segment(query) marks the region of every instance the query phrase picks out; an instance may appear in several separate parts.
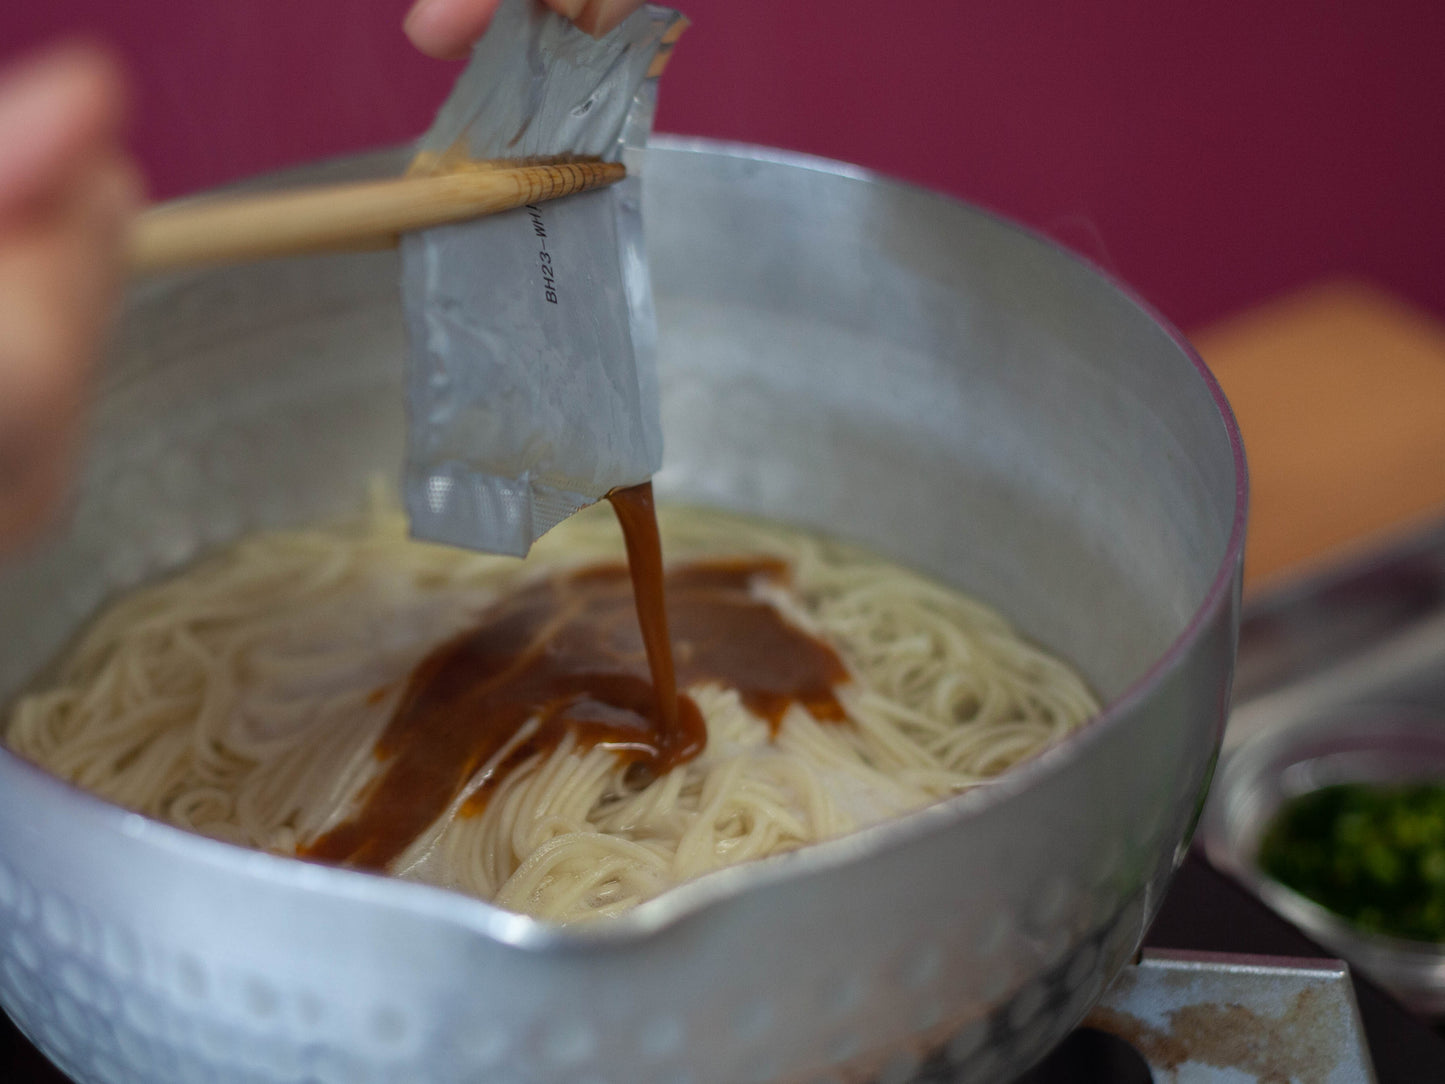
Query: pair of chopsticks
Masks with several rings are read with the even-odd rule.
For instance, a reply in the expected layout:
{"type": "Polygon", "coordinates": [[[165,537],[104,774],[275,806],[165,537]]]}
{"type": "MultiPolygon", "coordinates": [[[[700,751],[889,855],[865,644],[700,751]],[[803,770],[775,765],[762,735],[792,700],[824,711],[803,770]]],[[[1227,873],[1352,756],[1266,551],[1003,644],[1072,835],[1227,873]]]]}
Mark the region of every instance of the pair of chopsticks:
{"type": "Polygon", "coordinates": [[[153,272],[207,264],[229,263],[314,252],[393,247],[402,232],[465,220],[612,184],[626,176],[622,164],[582,161],[509,167],[472,164],[467,168],[431,175],[410,175],[391,180],[305,188],[251,196],[214,197],[158,206],[139,216],[130,241],[130,268],[137,272],[153,272]]]}

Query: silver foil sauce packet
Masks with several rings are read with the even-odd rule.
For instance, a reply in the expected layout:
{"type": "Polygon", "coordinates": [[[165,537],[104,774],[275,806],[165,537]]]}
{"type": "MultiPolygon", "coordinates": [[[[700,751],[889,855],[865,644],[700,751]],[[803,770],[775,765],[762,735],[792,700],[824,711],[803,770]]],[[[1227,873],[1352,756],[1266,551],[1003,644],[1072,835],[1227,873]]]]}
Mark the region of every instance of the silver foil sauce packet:
{"type": "Polygon", "coordinates": [[[534,0],[505,0],[418,150],[416,168],[477,168],[474,163],[531,161],[578,156],[625,162],[630,176],[613,186],[462,223],[406,234],[402,240],[402,294],[411,354],[407,379],[408,441],[403,493],[414,537],[486,551],[522,555],[549,528],[614,488],[646,481],[660,467],[662,448],[655,355],[655,316],[642,240],[640,152],[651,129],[658,75],[685,21],[675,12],[652,6],[641,9],[604,39],[594,39],[534,0]]]}

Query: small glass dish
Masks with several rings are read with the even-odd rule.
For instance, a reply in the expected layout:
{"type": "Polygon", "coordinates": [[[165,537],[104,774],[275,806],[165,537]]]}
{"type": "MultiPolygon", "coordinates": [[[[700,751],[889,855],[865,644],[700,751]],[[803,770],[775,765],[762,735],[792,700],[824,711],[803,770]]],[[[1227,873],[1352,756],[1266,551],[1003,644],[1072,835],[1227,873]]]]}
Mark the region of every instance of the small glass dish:
{"type": "Polygon", "coordinates": [[[1246,884],[1274,910],[1388,990],[1412,1010],[1428,1017],[1445,1017],[1445,944],[1421,942],[1367,932],[1265,874],[1257,863],[1261,842],[1284,803],[1324,787],[1346,783],[1403,784],[1421,782],[1445,783],[1445,717],[1393,707],[1355,706],[1270,730],[1238,747],[1223,760],[1217,773],[1199,831],[1209,861],[1246,884]]]}

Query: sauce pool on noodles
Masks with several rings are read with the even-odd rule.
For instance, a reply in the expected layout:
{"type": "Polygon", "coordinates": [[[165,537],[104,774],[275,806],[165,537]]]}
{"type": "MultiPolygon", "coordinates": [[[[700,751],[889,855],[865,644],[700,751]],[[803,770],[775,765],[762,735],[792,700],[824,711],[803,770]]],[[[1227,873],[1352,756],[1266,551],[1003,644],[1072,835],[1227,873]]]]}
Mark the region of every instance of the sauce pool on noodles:
{"type": "Polygon", "coordinates": [[[755,595],[758,583],[788,583],[787,563],[770,557],[696,561],[664,572],[650,482],[610,494],[627,542],[628,569],[619,564],[594,565],[527,585],[490,606],[474,627],[439,646],[416,667],[375,752],[383,764],[353,815],[300,850],[303,857],[383,870],[450,807],[479,770],[492,763],[487,776],[462,805],[463,815],[480,811],[497,785],[522,763],[556,748],[570,733],[581,749],[604,744],[643,778],[655,777],[698,755],[706,744],[706,724],[695,702],[676,688],[711,682],[735,689],[746,707],[776,730],[789,706],[799,704],[822,721],[846,717],[834,689],[848,678],[846,669],[833,648],[788,622],[777,609],[755,595]]]}

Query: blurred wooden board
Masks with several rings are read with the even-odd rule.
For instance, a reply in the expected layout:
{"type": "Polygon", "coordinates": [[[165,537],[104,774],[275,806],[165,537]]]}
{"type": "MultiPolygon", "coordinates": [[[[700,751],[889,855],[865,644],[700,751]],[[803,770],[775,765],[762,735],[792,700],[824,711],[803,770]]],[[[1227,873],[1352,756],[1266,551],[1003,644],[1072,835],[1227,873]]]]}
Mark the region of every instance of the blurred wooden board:
{"type": "Polygon", "coordinates": [[[1251,509],[1245,571],[1246,591],[1256,590],[1445,516],[1445,324],[1372,287],[1352,282],[1332,282],[1308,289],[1222,321],[1190,337],[1217,377],[1236,412],[1243,435],[1251,476],[1251,509]]]}

